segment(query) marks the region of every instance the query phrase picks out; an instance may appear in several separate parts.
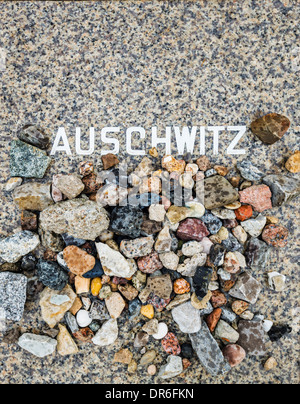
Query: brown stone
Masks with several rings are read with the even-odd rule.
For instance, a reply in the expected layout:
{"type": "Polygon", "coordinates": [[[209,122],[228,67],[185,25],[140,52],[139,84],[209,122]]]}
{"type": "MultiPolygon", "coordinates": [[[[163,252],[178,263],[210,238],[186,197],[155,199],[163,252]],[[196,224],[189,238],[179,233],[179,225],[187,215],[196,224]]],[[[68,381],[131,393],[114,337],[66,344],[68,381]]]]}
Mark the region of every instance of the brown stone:
{"type": "Polygon", "coordinates": [[[290,123],[289,119],[282,115],[275,113],[270,113],[252,122],[251,127],[252,132],[265,144],[273,144],[282,138],[289,128],[290,127],[290,123]]]}
{"type": "Polygon", "coordinates": [[[139,292],[131,285],[129,284],[127,284],[123,286],[122,285],[118,285],[118,289],[126,299],[130,301],[135,299],[137,296],[139,292]]]}
{"type": "Polygon", "coordinates": [[[83,305],[81,299],[77,296],[75,299],[75,300],[72,307],[71,307],[69,311],[71,312],[71,314],[75,316],[80,309],[81,309],[83,305]]]}
{"type": "Polygon", "coordinates": [[[86,342],[91,342],[92,338],[94,337],[94,333],[92,331],[89,327],[85,327],[87,328],[82,328],[78,331],[74,333],[73,334],[74,338],[82,342],[88,343],[86,342]]]}
{"type": "Polygon", "coordinates": [[[102,159],[103,166],[104,170],[107,170],[119,164],[119,160],[115,154],[109,153],[110,154],[103,155],[101,159],[102,159]]]}
{"type": "Polygon", "coordinates": [[[209,160],[206,156],[200,156],[202,157],[198,158],[196,162],[198,166],[200,171],[206,171],[211,168],[211,164],[209,160]]]}
{"type": "Polygon", "coordinates": [[[218,308],[223,306],[226,305],[227,301],[226,297],[223,293],[218,290],[214,290],[216,291],[212,291],[211,303],[214,308],[218,308]]]}
{"type": "Polygon", "coordinates": [[[21,226],[22,230],[36,231],[38,227],[38,221],[37,216],[35,213],[28,211],[25,210],[21,212],[21,226]]]}
{"type": "Polygon", "coordinates": [[[114,355],[114,362],[119,363],[125,364],[129,365],[130,364],[132,359],[133,359],[133,354],[126,348],[127,349],[122,349],[114,355]]]}
{"type": "Polygon", "coordinates": [[[52,261],[55,262],[57,259],[57,253],[52,250],[48,248],[49,249],[46,249],[43,255],[44,260],[48,261],[52,261]]]}
{"type": "Polygon", "coordinates": [[[70,245],[64,249],[63,254],[64,259],[70,271],[76,275],[81,276],[93,269],[96,263],[95,258],[78,247],[73,245],[70,245]]]}
{"type": "Polygon", "coordinates": [[[76,276],[75,279],[75,285],[76,293],[80,295],[81,294],[89,293],[90,289],[90,287],[91,279],[80,277],[82,276],[76,276]]]}
{"type": "Polygon", "coordinates": [[[84,177],[93,173],[94,171],[94,167],[92,162],[89,162],[85,161],[79,164],[79,171],[80,175],[84,177]]]}
{"type": "Polygon", "coordinates": [[[212,333],[214,331],[220,319],[222,313],[222,309],[221,308],[217,308],[210,314],[208,316],[206,320],[209,329],[212,333]]]}
{"type": "Polygon", "coordinates": [[[243,313],[249,308],[249,303],[246,302],[241,300],[236,300],[238,301],[234,301],[232,305],[232,311],[238,315],[240,316],[243,313]]]}
{"type": "Polygon", "coordinates": [[[217,165],[215,166],[214,167],[215,171],[216,170],[218,174],[222,176],[226,176],[228,174],[229,170],[228,168],[224,166],[217,165]]]}
{"type": "Polygon", "coordinates": [[[94,173],[91,174],[82,178],[82,181],[85,187],[84,188],[84,193],[87,194],[92,194],[97,192],[103,185],[103,180],[98,176],[94,173]]]}
{"type": "Polygon", "coordinates": [[[223,354],[226,360],[227,360],[231,367],[234,367],[238,365],[244,360],[246,356],[246,352],[245,351],[241,346],[233,344],[231,344],[226,346],[223,350],[223,354]]]}

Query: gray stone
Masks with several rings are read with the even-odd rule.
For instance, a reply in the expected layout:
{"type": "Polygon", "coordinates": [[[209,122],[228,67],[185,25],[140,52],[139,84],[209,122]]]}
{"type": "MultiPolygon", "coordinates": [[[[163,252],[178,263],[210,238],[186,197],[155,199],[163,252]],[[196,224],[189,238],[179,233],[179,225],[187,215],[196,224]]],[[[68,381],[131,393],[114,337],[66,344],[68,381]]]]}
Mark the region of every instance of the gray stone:
{"type": "Polygon", "coordinates": [[[48,147],[50,139],[49,138],[44,132],[42,128],[38,126],[29,124],[27,125],[26,125],[19,131],[17,135],[20,140],[31,145],[36,147],[40,149],[45,149],[48,147]]]}
{"type": "Polygon", "coordinates": [[[152,236],[147,236],[149,237],[144,237],[131,240],[122,240],[121,244],[120,245],[120,252],[128,258],[136,258],[145,256],[151,253],[154,244],[154,240],[152,236]]]}
{"type": "Polygon", "coordinates": [[[79,329],[75,316],[70,313],[72,312],[67,312],[64,318],[70,331],[73,334],[80,330],[79,329]]]}
{"type": "Polygon", "coordinates": [[[212,335],[208,327],[203,321],[201,329],[198,333],[192,334],[189,335],[193,348],[197,355],[201,363],[209,374],[215,376],[229,372],[231,368],[227,361],[225,359],[219,346],[217,342],[212,335]]]}
{"type": "Polygon", "coordinates": [[[97,253],[98,251],[99,258],[103,267],[103,269],[106,275],[126,278],[130,278],[136,272],[136,268],[130,264],[128,260],[119,252],[112,249],[107,244],[101,243],[96,243],[97,253]]]}
{"type": "Polygon", "coordinates": [[[273,174],[274,175],[269,175],[263,178],[263,182],[270,187],[272,194],[272,203],[273,207],[277,207],[282,205],[297,197],[300,193],[300,182],[299,178],[287,176],[282,174],[277,175],[273,174]]]}
{"type": "Polygon", "coordinates": [[[40,240],[38,235],[30,231],[22,231],[12,236],[0,240],[0,257],[6,262],[10,263],[14,263],[18,262],[21,258],[29,253],[39,246],[40,240]]]}
{"type": "Polygon", "coordinates": [[[266,265],[268,261],[270,255],[270,251],[271,251],[269,247],[266,243],[261,240],[257,238],[251,238],[248,243],[247,246],[246,252],[245,254],[247,263],[250,268],[255,270],[259,269],[263,269],[266,265]]]}
{"type": "Polygon", "coordinates": [[[51,159],[45,152],[33,146],[27,144],[19,140],[15,140],[11,142],[10,159],[10,173],[12,177],[33,178],[43,178],[47,169],[50,165],[51,159]]]}
{"type": "Polygon", "coordinates": [[[172,309],[172,316],[174,320],[178,325],[181,331],[181,332],[190,334],[198,332],[201,328],[201,323],[200,312],[192,306],[191,302],[186,302],[172,309]]]}
{"type": "Polygon", "coordinates": [[[221,339],[225,344],[230,343],[230,344],[234,344],[238,341],[239,337],[239,335],[237,331],[233,328],[225,321],[221,319],[220,319],[215,330],[215,338],[221,339]]]}
{"type": "Polygon", "coordinates": [[[236,283],[233,287],[229,292],[229,295],[238,299],[244,300],[252,304],[255,304],[262,289],[262,287],[260,283],[247,272],[243,272],[239,277],[236,283]]]}
{"type": "Polygon", "coordinates": [[[84,190],[85,186],[81,180],[77,175],[71,174],[69,175],[59,175],[56,180],[55,185],[61,192],[64,195],[69,199],[73,199],[75,198],[84,190]]]}
{"type": "Polygon", "coordinates": [[[5,319],[15,321],[19,321],[22,319],[26,300],[26,296],[27,280],[26,276],[9,272],[0,273],[0,310],[4,313],[5,319]]]}
{"type": "Polygon", "coordinates": [[[109,225],[109,218],[107,213],[104,208],[98,206],[96,202],[82,199],[74,199],[72,200],[60,202],[44,210],[40,215],[40,227],[47,231],[51,231],[58,234],[62,234],[66,233],[71,236],[87,240],[95,240],[103,231],[108,229],[109,225]]]}
{"type": "Polygon", "coordinates": [[[240,336],[238,341],[238,345],[240,345],[245,350],[248,355],[253,356],[263,356],[267,354],[265,343],[265,332],[261,321],[254,321],[242,320],[239,322],[238,331],[240,336]]]}
{"type": "Polygon", "coordinates": [[[258,181],[265,175],[259,169],[248,160],[243,160],[242,162],[238,162],[237,164],[237,168],[238,168],[243,178],[250,181],[258,181]]]}
{"type": "Polygon", "coordinates": [[[94,320],[98,320],[103,321],[111,319],[104,303],[100,302],[102,301],[95,301],[93,302],[89,313],[90,317],[94,320]]]}
{"type": "Polygon", "coordinates": [[[172,355],[168,357],[166,365],[162,366],[159,372],[158,377],[162,379],[167,379],[178,376],[179,375],[183,372],[183,368],[182,361],[181,357],[172,355]]]}
{"type": "Polygon", "coordinates": [[[57,345],[57,341],[49,337],[45,336],[41,336],[33,334],[25,333],[19,338],[18,344],[21,348],[40,358],[43,358],[54,353],[56,349],[57,345]]]}
{"type": "Polygon", "coordinates": [[[44,285],[53,290],[61,291],[65,287],[68,282],[69,278],[68,274],[55,262],[47,261],[40,259],[37,265],[37,274],[39,279],[44,285]]]}
{"type": "Polygon", "coordinates": [[[243,222],[241,222],[241,225],[246,232],[252,237],[256,237],[260,236],[265,226],[267,221],[266,217],[260,214],[254,219],[250,219],[243,222]]]}
{"type": "Polygon", "coordinates": [[[110,345],[114,343],[118,337],[118,328],[117,321],[114,319],[110,319],[103,324],[101,328],[97,333],[92,340],[93,343],[98,346],[106,346],[110,345]]]}

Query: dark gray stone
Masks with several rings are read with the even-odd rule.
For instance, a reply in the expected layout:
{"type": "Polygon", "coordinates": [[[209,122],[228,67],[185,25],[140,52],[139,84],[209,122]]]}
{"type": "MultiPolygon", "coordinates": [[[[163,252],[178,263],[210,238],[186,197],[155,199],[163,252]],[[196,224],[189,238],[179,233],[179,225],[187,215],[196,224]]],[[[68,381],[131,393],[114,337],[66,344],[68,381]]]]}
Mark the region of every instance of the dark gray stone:
{"type": "Polygon", "coordinates": [[[55,262],[47,261],[40,259],[37,265],[37,274],[39,279],[44,285],[53,290],[61,291],[65,287],[68,282],[69,278],[67,273],[55,262]]]}
{"type": "Polygon", "coordinates": [[[26,300],[27,277],[21,274],[17,274],[9,272],[0,273],[0,311],[1,317],[4,316],[4,319],[15,321],[19,321],[22,319],[26,300]]]}
{"type": "Polygon", "coordinates": [[[221,220],[214,215],[210,213],[206,212],[204,216],[201,217],[201,219],[205,224],[207,228],[211,234],[216,234],[221,229],[222,225],[223,225],[221,220]]]}
{"type": "Polygon", "coordinates": [[[34,125],[26,125],[21,129],[17,135],[20,140],[24,142],[34,146],[41,149],[46,149],[49,145],[50,138],[44,133],[43,129],[38,126],[34,125]]]}
{"type": "Polygon", "coordinates": [[[262,241],[257,238],[251,238],[248,243],[247,246],[245,255],[246,257],[247,265],[251,268],[255,270],[264,268],[268,260],[270,253],[270,249],[266,243],[262,241]]]}
{"type": "Polygon", "coordinates": [[[274,175],[269,175],[263,178],[263,182],[270,187],[272,194],[272,203],[273,207],[277,207],[282,205],[297,197],[300,193],[300,182],[299,178],[287,176],[282,174],[277,175],[273,174],[274,175]]]}
{"type": "Polygon", "coordinates": [[[143,220],[143,214],[142,210],[136,207],[128,206],[122,207],[115,207],[112,212],[111,217],[111,230],[118,235],[127,236],[131,238],[136,238],[140,236],[141,232],[141,227],[143,220]]]}
{"type": "Polygon", "coordinates": [[[244,300],[252,304],[255,304],[261,291],[262,287],[260,283],[247,272],[244,272],[239,276],[237,281],[233,288],[229,290],[229,295],[238,299],[244,300]]]}
{"type": "Polygon", "coordinates": [[[267,353],[265,345],[265,333],[262,324],[262,322],[256,321],[240,320],[238,327],[238,332],[240,336],[237,344],[241,346],[245,350],[248,355],[253,356],[263,356],[267,353]]]}

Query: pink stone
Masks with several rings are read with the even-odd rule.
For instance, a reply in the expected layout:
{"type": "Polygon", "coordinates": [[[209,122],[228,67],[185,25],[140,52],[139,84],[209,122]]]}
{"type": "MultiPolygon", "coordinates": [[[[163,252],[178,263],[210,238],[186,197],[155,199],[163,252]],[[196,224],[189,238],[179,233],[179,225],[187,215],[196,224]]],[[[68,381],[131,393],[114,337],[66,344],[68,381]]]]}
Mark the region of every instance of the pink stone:
{"type": "Polygon", "coordinates": [[[244,190],[239,192],[240,196],[240,202],[243,203],[252,205],[254,209],[258,212],[262,212],[269,209],[272,209],[272,204],[271,200],[272,194],[269,187],[266,185],[256,185],[247,188],[244,190]]]}
{"type": "Polygon", "coordinates": [[[177,231],[177,235],[180,239],[185,240],[191,240],[202,241],[204,237],[208,236],[210,234],[207,228],[203,222],[201,220],[193,218],[189,218],[181,222],[177,231]]]}
{"type": "Polygon", "coordinates": [[[163,268],[163,265],[160,260],[159,257],[158,253],[154,251],[151,254],[144,257],[139,258],[137,262],[138,268],[144,273],[151,274],[155,272],[155,271],[163,268]]]}
{"type": "Polygon", "coordinates": [[[223,354],[225,358],[229,363],[231,367],[234,367],[238,365],[244,360],[246,356],[246,352],[245,351],[241,346],[233,344],[229,345],[227,345],[223,350],[223,354]]]}

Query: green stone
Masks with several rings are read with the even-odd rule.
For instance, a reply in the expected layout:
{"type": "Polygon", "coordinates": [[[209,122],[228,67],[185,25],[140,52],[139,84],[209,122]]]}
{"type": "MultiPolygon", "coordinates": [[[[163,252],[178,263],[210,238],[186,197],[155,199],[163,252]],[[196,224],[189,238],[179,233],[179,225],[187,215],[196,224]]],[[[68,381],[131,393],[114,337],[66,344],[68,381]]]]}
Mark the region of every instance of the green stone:
{"type": "Polygon", "coordinates": [[[35,178],[43,178],[47,169],[50,165],[51,159],[45,152],[35,147],[25,143],[19,140],[15,140],[11,142],[10,161],[10,173],[12,177],[35,178]]]}

